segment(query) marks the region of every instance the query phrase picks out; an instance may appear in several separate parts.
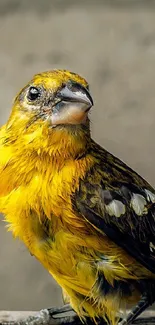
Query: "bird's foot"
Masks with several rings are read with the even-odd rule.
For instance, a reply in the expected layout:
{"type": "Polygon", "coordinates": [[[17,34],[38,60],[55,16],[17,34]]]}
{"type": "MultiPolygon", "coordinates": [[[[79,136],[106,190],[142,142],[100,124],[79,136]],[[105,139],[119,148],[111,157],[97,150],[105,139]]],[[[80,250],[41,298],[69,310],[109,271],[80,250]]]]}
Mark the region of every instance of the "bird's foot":
{"type": "Polygon", "coordinates": [[[150,304],[148,300],[148,298],[145,294],[145,296],[143,296],[136,306],[130,311],[126,319],[121,320],[119,323],[119,325],[128,325],[134,322],[134,320],[136,320],[138,316],[150,306],[150,304]]]}

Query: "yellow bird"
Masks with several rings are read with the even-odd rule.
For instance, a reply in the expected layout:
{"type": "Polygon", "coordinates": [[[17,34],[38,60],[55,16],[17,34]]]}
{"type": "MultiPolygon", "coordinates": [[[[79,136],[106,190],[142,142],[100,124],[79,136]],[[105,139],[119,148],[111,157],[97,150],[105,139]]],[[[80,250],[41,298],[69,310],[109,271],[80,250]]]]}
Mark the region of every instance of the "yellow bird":
{"type": "Polygon", "coordinates": [[[4,214],[10,230],[25,243],[29,250],[43,265],[47,269],[62,288],[67,296],[71,305],[81,319],[89,317],[95,320],[100,317],[114,325],[119,321],[120,311],[125,309],[129,306],[136,306],[127,318],[126,323],[130,322],[155,300],[155,190],[143,179],[126,165],[92,140],[90,133],[88,113],[93,103],[86,80],[75,73],[63,70],[54,70],[35,75],[31,81],[23,88],[15,98],[11,114],[8,121],[0,130],[0,212],[4,214]]]}

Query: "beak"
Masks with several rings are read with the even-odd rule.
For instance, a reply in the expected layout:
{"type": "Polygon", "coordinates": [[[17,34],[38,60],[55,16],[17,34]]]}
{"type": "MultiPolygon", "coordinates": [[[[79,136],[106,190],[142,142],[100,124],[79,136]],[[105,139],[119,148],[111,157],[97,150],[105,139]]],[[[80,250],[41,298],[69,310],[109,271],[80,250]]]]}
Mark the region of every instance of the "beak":
{"type": "Polygon", "coordinates": [[[72,82],[68,82],[68,84],[64,87],[57,93],[56,98],[58,101],[53,108],[52,113],[51,119],[53,125],[62,124],[81,124],[86,122],[87,118],[88,112],[93,105],[93,100],[89,92],[85,87],[78,83],[72,82]]]}
{"type": "Polygon", "coordinates": [[[86,104],[87,109],[91,108],[93,105],[93,100],[88,90],[83,86],[77,83],[72,83],[67,86],[67,85],[62,89],[60,91],[57,96],[59,98],[63,100],[64,101],[77,102],[77,103],[81,102],[81,103],[85,104],[83,108],[84,108],[86,104]]]}

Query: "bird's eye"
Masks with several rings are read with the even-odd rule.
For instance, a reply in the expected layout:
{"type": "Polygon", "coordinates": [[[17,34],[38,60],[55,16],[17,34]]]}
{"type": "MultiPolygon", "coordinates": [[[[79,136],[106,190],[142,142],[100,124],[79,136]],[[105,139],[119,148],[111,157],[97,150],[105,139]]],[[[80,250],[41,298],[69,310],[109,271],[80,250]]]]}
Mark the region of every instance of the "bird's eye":
{"type": "Polygon", "coordinates": [[[40,97],[41,93],[40,94],[40,89],[39,89],[36,87],[32,86],[31,88],[30,86],[27,96],[30,101],[34,101],[40,97]]]}

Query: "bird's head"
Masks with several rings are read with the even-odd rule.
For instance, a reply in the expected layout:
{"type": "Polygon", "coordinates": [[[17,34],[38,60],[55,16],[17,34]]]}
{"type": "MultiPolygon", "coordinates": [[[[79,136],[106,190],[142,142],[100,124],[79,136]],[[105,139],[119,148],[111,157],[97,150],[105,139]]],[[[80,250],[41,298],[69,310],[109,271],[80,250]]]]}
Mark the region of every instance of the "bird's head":
{"type": "Polygon", "coordinates": [[[38,138],[38,130],[47,135],[51,140],[51,144],[56,142],[56,138],[59,142],[66,134],[76,137],[81,136],[87,132],[88,136],[89,128],[89,124],[88,113],[93,104],[92,98],[89,92],[88,84],[84,78],[74,73],[64,70],[54,70],[35,75],[31,81],[22,89],[16,97],[14,103],[12,113],[8,122],[7,127],[12,129],[15,126],[19,133],[30,134],[31,133],[34,140],[34,132],[38,138]]]}
{"type": "Polygon", "coordinates": [[[21,114],[31,114],[36,117],[36,120],[40,119],[44,121],[47,121],[50,127],[55,127],[58,125],[69,125],[85,124],[87,120],[88,112],[92,105],[93,105],[93,101],[88,89],[88,84],[85,79],[74,73],[68,71],[62,70],[55,70],[46,72],[35,75],[31,81],[23,88],[17,96],[15,100],[15,106],[18,106],[19,110],[21,110],[21,114]]]}

